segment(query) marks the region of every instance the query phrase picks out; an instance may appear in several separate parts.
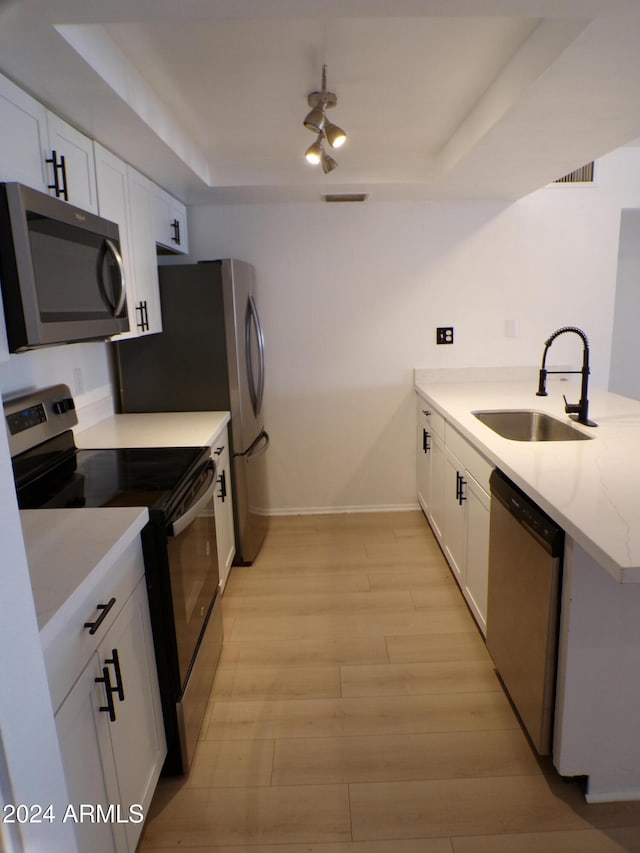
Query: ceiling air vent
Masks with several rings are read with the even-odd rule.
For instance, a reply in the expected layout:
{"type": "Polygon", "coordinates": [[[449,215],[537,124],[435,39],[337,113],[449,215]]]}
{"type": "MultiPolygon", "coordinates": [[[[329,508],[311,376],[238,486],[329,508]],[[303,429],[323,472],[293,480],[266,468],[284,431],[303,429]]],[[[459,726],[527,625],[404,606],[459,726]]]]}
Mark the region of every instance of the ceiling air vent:
{"type": "Polygon", "coordinates": [[[343,194],[327,194],[322,196],[325,202],[330,203],[360,203],[365,201],[368,197],[368,193],[345,193],[343,194]]]}
{"type": "Polygon", "coordinates": [[[593,183],[594,177],[594,163],[593,161],[556,180],[555,183],[593,183]]]}

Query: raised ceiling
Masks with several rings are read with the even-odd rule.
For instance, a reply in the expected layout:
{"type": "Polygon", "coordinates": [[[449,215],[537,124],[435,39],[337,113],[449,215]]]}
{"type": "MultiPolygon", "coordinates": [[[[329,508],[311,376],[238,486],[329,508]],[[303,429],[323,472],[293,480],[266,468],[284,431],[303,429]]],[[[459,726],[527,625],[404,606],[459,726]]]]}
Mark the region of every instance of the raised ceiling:
{"type": "Polygon", "coordinates": [[[222,201],[316,200],[324,193],[364,192],[377,199],[518,198],[593,159],[640,136],[640,8],[636,0],[301,0],[117,0],[95,4],[86,0],[0,1],[0,69],[55,110],[189,202],[222,201]],[[327,63],[329,88],[339,96],[330,118],[348,131],[348,143],[334,155],[340,166],[328,176],[306,164],[302,154],[314,137],[302,126],[309,91],[319,88],[322,64],[327,63]]]}

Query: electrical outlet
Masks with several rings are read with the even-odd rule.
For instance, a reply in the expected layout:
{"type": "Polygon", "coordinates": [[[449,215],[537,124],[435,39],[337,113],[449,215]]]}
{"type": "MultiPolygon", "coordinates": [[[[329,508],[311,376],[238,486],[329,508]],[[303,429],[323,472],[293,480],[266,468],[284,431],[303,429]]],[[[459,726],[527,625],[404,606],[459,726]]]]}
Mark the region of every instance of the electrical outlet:
{"type": "Polygon", "coordinates": [[[443,344],[453,344],[454,340],[454,327],[437,327],[436,332],[436,342],[438,345],[443,344]]]}

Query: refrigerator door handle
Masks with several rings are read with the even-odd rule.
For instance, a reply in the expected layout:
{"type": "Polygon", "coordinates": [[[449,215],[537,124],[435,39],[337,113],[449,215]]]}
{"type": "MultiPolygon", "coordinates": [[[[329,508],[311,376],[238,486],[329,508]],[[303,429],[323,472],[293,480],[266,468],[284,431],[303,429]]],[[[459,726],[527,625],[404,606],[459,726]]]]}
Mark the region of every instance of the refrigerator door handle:
{"type": "Polygon", "coordinates": [[[264,374],[265,370],[264,353],[264,336],[256,304],[253,295],[249,295],[245,320],[245,343],[249,389],[255,417],[259,415],[261,409],[264,389],[264,374]],[[258,376],[254,377],[252,355],[252,325],[255,329],[258,346],[258,376]]]}
{"type": "Polygon", "coordinates": [[[270,441],[270,437],[266,430],[262,430],[246,451],[238,453],[234,453],[234,457],[254,457],[260,455],[266,451],[270,441]]]}

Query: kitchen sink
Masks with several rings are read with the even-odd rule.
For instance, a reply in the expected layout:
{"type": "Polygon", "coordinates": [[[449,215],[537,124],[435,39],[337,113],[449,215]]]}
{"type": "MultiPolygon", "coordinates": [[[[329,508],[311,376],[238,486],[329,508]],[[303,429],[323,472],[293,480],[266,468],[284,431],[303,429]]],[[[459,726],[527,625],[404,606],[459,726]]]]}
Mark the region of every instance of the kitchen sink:
{"type": "Polygon", "coordinates": [[[471,413],[477,418],[496,433],[505,438],[517,441],[567,441],[584,440],[592,438],[569,424],[545,413],[532,410],[493,410],[491,411],[476,411],[471,413]]]}

